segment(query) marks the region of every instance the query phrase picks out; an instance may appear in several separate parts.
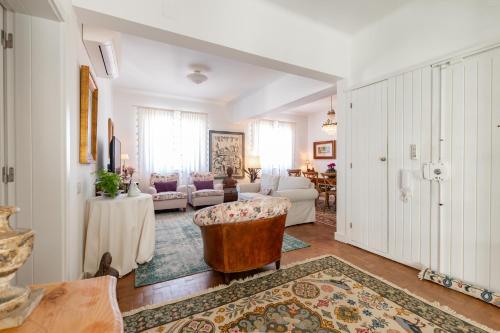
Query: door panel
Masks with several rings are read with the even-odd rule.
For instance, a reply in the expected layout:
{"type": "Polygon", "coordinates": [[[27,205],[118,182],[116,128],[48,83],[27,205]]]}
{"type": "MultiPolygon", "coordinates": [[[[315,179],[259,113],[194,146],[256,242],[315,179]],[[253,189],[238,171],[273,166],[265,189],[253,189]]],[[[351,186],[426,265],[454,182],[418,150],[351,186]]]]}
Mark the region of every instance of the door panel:
{"type": "Polygon", "coordinates": [[[442,106],[443,134],[442,160],[450,164],[450,180],[442,183],[441,188],[443,201],[440,244],[441,243],[440,270],[453,276],[495,290],[500,290],[500,263],[498,255],[500,251],[500,179],[499,174],[500,162],[500,48],[469,57],[458,63],[441,68],[442,87],[441,92],[443,101],[442,106]]]}
{"type": "MultiPolygon", "coordinates": [[[[0,46],[0,170],[6,165],[6,134],[5,130],[6,130],[5,122],[6,118],[5,109],[4,82],[4,70],[5,66],[4,61],[4,52],[3,47],[0,46]]],[[[0,205],[6,205],[6,185],[3,180],[3,175],[0,181],[0,205]]],[[[0,6],[0,29],[4,29],[4,10],[2,6],[0,6]]]]}
{"type": "Polygon", "coordinates": [[[351,218],[352,226],[349,239],[355,244],[379,252],[384,253],[388,251],[387,183],[387,81],[381,82],[352,91],[351,134],[351,159],[352,163],[351,178],[352,189],[351,194],[351,218]]]}

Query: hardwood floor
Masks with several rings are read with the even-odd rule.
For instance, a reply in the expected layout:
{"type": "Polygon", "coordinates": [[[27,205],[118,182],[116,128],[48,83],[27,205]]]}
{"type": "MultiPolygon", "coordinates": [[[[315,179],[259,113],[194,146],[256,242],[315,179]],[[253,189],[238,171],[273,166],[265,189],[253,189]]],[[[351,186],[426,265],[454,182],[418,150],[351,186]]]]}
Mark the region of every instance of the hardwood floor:
{"type": "MultiPolygon", "coordinates": [[[[284,265],[327,254],[332,254],[342,258],[361,268],[379,276],[430,301],[436,301],[475,321],[500,331],[500,308],[485,303],[455,291],[449,290],[427,281],[420,281],[417,277],[417,270],[400,264],[352,246],[333,240],[334,228],[324,224],[314,223],[286,228],[287,233],[311,244],[312,247],[284,253],[281,261],[284,265]]],[[[118,300],[121,311],[126,311],[146,305],[159,303],[186,296],[223,283],[223,275],[212,271],[134,289],[134,272],[119,280],[117,290],[118,300]]],[[[235,278],[245,277],[252,274],[238,274],[235,278]]],[[[274,269],[274,265],[269,265],[261,270],[274,269]]]]}

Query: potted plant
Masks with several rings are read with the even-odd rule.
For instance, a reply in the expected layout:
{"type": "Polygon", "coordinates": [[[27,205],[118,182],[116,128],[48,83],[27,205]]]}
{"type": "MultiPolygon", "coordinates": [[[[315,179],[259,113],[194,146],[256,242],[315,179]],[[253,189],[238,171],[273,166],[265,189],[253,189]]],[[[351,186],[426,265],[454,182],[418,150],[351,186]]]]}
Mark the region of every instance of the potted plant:
{"type": "Polygon", "coordinates": [[[336,164],[333,162],[332,162],[328,164],[327,167],[326,173],[328,173],[335,174],[331,176],[334,177],[335,177],[336,172],[335,168],[336,164]]]}
{"type": "Polygon", "coordinates": [[[114,198],[119,192],[120,181],[120,177],[117,173],[110,172],[104,169],[102,169],[96,172],[97,177],[96,184],[97,190],[102,192],[106,196],[114,198]]]}

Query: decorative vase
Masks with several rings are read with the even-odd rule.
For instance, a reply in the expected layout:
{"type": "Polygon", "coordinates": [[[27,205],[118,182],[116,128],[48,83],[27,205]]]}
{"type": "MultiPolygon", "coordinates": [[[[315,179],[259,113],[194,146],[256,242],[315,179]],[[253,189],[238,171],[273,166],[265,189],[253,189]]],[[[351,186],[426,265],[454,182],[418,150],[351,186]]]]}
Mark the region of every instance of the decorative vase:
{"type": "Polygon", "coordinates": [[[139,190],[138,186],[136,182],[131,182],[128,189],[128,196],[131,197],[135,197],[140,195],[141,193],[140,188],[139,190]]]}
{"type": "Polygon", "coordinates": [[[15,327],[21,325],[39,303],[43,295],[43,289],[30,290],[29,288],[12,286],[11,281],[14,277],[17,270],[21,267],[31,254],[33,249],[34,233],[31,229],[12,229],[9,223],[9,217],[19,210],[15,207],[0,207],[0,329],[15,327]]]}

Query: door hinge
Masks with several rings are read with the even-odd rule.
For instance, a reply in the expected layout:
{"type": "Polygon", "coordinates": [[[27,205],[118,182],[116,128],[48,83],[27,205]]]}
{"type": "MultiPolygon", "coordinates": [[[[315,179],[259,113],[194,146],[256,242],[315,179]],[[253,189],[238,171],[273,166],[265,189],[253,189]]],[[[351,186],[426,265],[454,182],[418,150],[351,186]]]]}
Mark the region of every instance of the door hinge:
{"type": "Polygon", "coordinates": [[[8,167],[2,167],[2,182],[6,184],[10,182],[14,182],[14,168],[12,167],[7,168],[8,167]]]}
{"type": "Polygon", "coordinates": [[[353,105],[352,101],[350,104],[350,108],[352,109],[353,105]]]}
{"type": "Polygon", "coordinates": [[[8,169],[7,182],[14,182],[14,167],[9,167],[8,169]]]}
{"type": "Polygon", "coordinates": [[[351,170],[353,165],[351,162],[350,165],[351,170]]]}
{"type": "Polygon", "coordinates": [[[350,224],[350,229],[352,229],[352,221],[350,224]]]}
{"type": "Polygon", "coordinates": [[[4,49],[8,49],[13,48],[13,34],[11,33],[7,33],[3,30],[1,30],[1,43],[4,49]]]}

